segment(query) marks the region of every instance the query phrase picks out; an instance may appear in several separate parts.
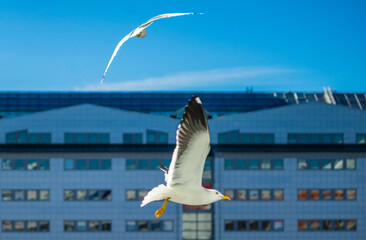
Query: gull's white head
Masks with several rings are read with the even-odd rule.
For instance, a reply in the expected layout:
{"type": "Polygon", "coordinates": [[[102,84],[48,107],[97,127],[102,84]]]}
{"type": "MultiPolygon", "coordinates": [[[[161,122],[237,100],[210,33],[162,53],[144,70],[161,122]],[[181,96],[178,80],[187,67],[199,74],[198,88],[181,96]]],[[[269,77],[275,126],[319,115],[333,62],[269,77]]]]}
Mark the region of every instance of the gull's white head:
{"type": "Polygon", "coordinates": [[[140,33],[135,36],[139,38],[144,38],[147,34],[147,33],[146,29],[143,29],[140,33]]]}
{"type": "Polygon", "coordinates": [[[232,199],[228,196],[223,195],[223,194],[218,191],[214,189],[206,189],[209,191],[210,199],[211,199],[213,203],[214,202],[221,200],[221,199],[226,200],[230,200],[232,199]]]}

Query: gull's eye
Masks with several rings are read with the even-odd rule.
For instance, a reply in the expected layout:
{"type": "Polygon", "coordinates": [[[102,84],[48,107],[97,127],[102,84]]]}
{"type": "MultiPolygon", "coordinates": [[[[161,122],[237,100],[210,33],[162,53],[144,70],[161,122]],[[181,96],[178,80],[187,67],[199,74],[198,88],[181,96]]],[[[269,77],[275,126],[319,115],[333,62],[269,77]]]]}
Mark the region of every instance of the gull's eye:
{"type": "Polygon", "coordinates": [[[218,195],[218,192],[216,192],[216,195],[218,195]]]}

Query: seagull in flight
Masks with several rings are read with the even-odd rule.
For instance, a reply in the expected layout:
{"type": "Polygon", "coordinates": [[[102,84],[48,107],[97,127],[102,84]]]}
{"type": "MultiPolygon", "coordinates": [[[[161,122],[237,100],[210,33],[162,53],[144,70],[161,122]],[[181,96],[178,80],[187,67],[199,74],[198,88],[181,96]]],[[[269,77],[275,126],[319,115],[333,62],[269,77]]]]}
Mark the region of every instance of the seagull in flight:
{"type": "Polygon", "coordinates": [[[163,206],[155,212],[155,217],[159,219],[165,212],[168,201],[189,205],[206,205],[218,201],[222,199],[231,201],[230,197],[226,196],[214,189],[208,189],[202,186],[202,177],[205,160],[210,150],[210,140],[208,122],[201,101],[199,97],[193,97],[188,102],[188,106],[185,107],[185,112],[177,130],[176,141],[176,147],[173,153],[172,160],[169,169],[161,164],[160,169],[165,172],[165,179],[166,185],[162,184],[152,189],[145,197],[142,202],[141,207],[153,201],[165,200],[163,206]]]}
{"type": "Polygon", "coordinates": [[[134,37],[143,38],[146,36],[147,32],[146,33],[146,28],[152,24],[155,21],[159,19],[186,15],[190,15],[203,14],[201,13],[169,13],[165,14],[162,14],[154,17],[150,19],[146,22],[141,25],[124,37],[117,45],[112,55],[106,68],[102,78],[100,84],[102,84],[105,77],[109,68],[111,63],[122,45],[122,44],[130,38],[134,37]]]}

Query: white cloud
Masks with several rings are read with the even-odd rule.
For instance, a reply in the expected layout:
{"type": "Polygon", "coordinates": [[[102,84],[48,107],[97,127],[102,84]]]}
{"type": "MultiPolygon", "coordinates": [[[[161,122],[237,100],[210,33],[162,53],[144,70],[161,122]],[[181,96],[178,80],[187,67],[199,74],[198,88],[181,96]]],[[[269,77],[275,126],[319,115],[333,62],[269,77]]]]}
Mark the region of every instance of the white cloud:
{"type": "Polygon", "coordinates": [[[170,75],[159,77],[153,77],[144,79],[129,81],[125,81],[110,83],[108,78],[101,86],[97,84],[84,87],[76,87],[75,90],[80,91],[171,91],[169,90],[178,91],[193,90],[208,91],[212,90],[227,91],[244,90],[248,86],[261,86],[266,88],[290,83],[289,76],[299,70],[276,67],[265,67],[243,67],[223,69],[219,69],[190,72],[182,72],[170,75]],[[282,79],[281,84],[276,80],[282,79]]]}

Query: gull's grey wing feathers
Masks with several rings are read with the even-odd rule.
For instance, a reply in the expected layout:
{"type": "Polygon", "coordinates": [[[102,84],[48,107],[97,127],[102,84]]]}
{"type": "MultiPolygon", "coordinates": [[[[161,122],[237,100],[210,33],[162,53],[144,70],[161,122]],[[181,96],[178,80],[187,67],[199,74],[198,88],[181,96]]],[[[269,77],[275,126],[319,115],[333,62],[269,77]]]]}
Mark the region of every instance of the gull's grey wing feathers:
{"type": "Polygon", "coordinates": [[[172,161],[169,167],[169,170],[166,179],[168,186],[183,185],[190,187],[200,187],[202,184],[202,177],[205,160],[210,150],[210,140],[208,123],[201,101],[199,97],[192,97],[185,109],[185,112],[177,131],[176,142],[176,147],[173,153],[172,161]]]}
{"type": "Polygon", "coordinates": [[[149,26],[155,21],[162,18],[166,18],[180,16],[187,15],[202,14],[200,13],[168,13],[166,14],[162,14],[154,17],[150,19],[146,22],[141,25],[124,37],[117,45],[112,55],[106,68],[102,78],[100,84],[102,84],[104,79],[106,75],[110,65],[120,48],[124,42],[133,37],[137,35],[142,31],[149,26]]]}

